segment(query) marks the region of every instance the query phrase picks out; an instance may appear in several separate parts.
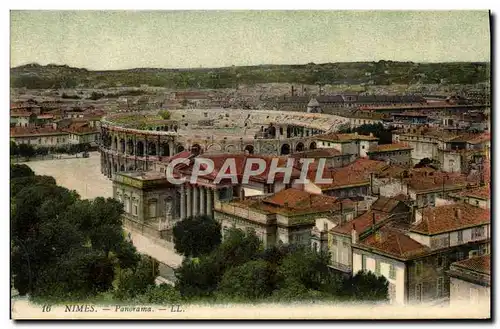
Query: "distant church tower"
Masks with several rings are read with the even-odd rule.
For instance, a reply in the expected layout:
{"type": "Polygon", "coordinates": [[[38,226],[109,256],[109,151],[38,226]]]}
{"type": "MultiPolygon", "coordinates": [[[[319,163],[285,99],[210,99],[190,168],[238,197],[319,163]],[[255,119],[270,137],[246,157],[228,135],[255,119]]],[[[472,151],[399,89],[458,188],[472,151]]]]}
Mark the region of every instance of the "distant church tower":
{"type": "Polygon", "coordinates": [[[307,113],[322,113],[319,102],[317,101],[315,97],[312,97],[307,106],[307,113]]]}

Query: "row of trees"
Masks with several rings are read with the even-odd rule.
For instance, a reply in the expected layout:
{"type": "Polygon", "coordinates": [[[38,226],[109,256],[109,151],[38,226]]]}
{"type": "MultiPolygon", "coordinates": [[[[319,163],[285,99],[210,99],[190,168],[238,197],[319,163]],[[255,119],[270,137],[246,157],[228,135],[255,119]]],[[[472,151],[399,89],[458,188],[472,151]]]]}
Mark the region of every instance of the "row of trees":
{"type": "Polygon", "coordinates": [[[42,156],[50,154],[68,154],[72,155],[77,154],[83,152],[87,152],[91,150],[91,145],[88,143],[70,144],[53,147],[40,146],[36,147],[30,144],[17,144],[11,140],[10,147],[10,156],[18,156],[26,158],[30,158],[36,156],[42,156]]]}

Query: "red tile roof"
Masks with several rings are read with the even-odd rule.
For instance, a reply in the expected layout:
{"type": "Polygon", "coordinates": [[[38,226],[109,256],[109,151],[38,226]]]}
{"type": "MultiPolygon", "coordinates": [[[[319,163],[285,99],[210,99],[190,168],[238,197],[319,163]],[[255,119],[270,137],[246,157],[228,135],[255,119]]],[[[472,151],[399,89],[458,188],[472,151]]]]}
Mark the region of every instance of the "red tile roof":
{"type": "Polygon", "coordinates": [[[336,198],[319,194],[315,194],[293,188],[289,188],[278,192],[271,196],[264,199],[264,202],[275,206],[284,207],[295,210],[310,210],[315,209],[319,211],[322,210],[329,210],[337,202],[336,198]]]}
{"type": "Polygon", "coordinates": [[[479,226],[490,223],[490,211],[487,209],[478,208],[468,204],[462,203],[458,203],[431,208],[425,208],[422,212],[422,220],[411,228],[412,232],[428,235],[432,235],[459,230],[471,227],[479,226]]]}
{"type": "Polygon", "coordinates": [[[371,209],[374,210],[389,213],[393,211],[401,202],[401,201],[395,198],[392,198],[381,196],[371,205],[371,209]]]}
{"type": "Polygon", "coordinates": [[[332,197],[310,193],[292,188],[283,190],[269,197],[252,197],[241,200],[236,200],[229,203],[244,208],[249,208],[270,214],[282,214],[286,216],[294,216],[308,214],[326,213],[333,211],[339,211],[341,207],[341,203],[343,204],[344,209],[352,209],[352,202],[341,202],[332,197]]]}
{"type": "Polygon", "coordinates": [[[482,255],[484,256],[473,257],[460,261],[453,263],[454,266],[456,266],[477,272],[485,274],[491,274],[491,255],[482,255]]]}
{"type": "Polygon", "coordinates": [[[10,116],[13,117],[29,117],[33,114],[31,112],[25,111],[11,111],[10,116]]]}
{"type": "MultiPolygon", "coordinates": [[[[234,159],[235,162],[236,174],[238,181],[242,180],[245,167],[248,159],[255,158],[263,159],[266,163],[264,172],[258,175],[250,176],[249,180],[253,181],[266,182],[268,177],[271,166],[271,162],[275,159],[278,159],[277,167],[285,167],[287,163],[287,157],[276,157],[260,155],[251,155],[240,153],[236,154],[223,154],[201,155],[198,157],[209,159],[214,162],[214,170],[209,174],[200,177],[211,180],[215,179],[227,159],[234,159]]],[[[300,171],[293,167],[290,179],[292,181],[300,177],[300,171]]],[[[285,173],[281,172],[277,172],[274,177],[275,182],[281,181],[284,179],[285,173]]],[[[183,170],[184,173],[189,175],[193,169],[194,161],[189,167],[183,170]]],[[[226,173],[229,173],[231,167],[227,167],[226,173]]],[[[256,163],[251,169],[257,169],[256,163]]],[[[205,168],[203,164],[201,168],[205,168]]]]}
{"type": "Polygon", "coordinates": [[[399,230],[395,230],[387,227],[382,227],[358,243],[360,244],[379,251],[383,253],[402,258],[406,258],[419,255],[430,250],[428,247],[414,240],[399,230]]]}
{"type": "Polygon", "coordinates": [[[367,153],[372,153],[389,152],[405,150],[412,150],[413,148],[407,144],[405,143],[395,143],[391,144],[383,144],[375,146],[370,148],[367,153]]]}
{"type": "Polygon", "coordinates": [[[63,135],[67,134],[66,132],[56,129],[54,129],[50,127],[15,127],[10,129],[10,136],[13,137],[27,137],[32,136],[53,135],[63,135]]]}
{"type": "Polygon", "coordinates": [[[355,133],[347,134],[331,133],[327,133],[329,134],[318,135],[314,137],[318,140],[322,140],[336,142],[345,142],[354,140],[358,140],[377,141],[378,139],[377,137],[366,135],[359,134],[355,133]]]}
{"type": "MultiPolygon", "coordinates": [[[[333,183],[326,184],[314,183],[323,190],[329,190],[343,188],[351,186],[369,185],[369,177],[370,173],[375,172],[388,165],[385,162],[361,158],[344,167],[338,168],[324,168],[323,173],[321,177],[325,179],[331,178],[333,183]]],[[[317,166],[311,164],[307,178],[313,182],[316,182],[317,166]]]]}
{"type": "Polygon", "coordinates": [[[465,190],[454,194],[455,195],[461,197],[469,197],[481,199],[486,200],[490,200],[491,198],[491,194],[490,187],[489,185],[485,185],[483,186],[465,190]]]}
{"type": "Polygon", "coordinates": [[[375,225],[382,221],[388,218],[389,214],[382,212],[371,210],[366,212],[354,219],[341,225],[335,227],[330,230],[331,232],[343,234],[350,234],[353,228],[359,233],[362,233],[373,225],[373,216],[375,216],[375,225]]]}

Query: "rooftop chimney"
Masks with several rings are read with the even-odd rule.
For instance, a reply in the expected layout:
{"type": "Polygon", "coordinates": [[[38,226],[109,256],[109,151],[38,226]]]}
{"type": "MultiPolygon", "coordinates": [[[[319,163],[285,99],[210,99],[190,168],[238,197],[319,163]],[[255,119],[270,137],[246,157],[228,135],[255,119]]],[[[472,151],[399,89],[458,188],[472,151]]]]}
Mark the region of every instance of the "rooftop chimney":
{"type": "Polygon", "coordinates": [[[358,234],[355,227],[355,226],[354,222],[352,225],[351,238],[351,242],[352,244],[356,244],[358,241],[358,234]]]}
{"type": "Polygon", "coordinates": [[[456,208],[455,211],[455,218],[459,220],[461,220],[462,216],[462,212],[460,208],[456,208]]]}
{"type": "Polygon", "coordinates": [[[372,137],[374,136],[373,133],[370,132],[369,136],[372,137]]]}
{"type": "Polygon", "coordinates": [[[326,232],[328,231],[328,223],[325,221],[323,224],[323,231],[326,232]]]}

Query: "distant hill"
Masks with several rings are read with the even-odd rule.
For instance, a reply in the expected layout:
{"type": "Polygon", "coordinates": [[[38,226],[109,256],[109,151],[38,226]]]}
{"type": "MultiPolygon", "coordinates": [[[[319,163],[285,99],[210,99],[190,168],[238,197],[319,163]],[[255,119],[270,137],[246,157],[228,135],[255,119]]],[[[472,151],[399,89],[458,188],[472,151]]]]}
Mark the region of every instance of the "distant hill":
{"type": "Polygon", "coordinates": [[[103,71],[93,71],[81,68],[50,64],[45,66],[32,64],[11,68],[11,87],[16,88],[25,87],[31,89],[68,88],[80,86],[85,87],[94,87],[137,86],[144,85],[174,88],[230,88],[240,84],[273,83],[328,84],[371,84],[380,85],[421,83],[426,84],[444,83],[449,84],[472,84],[490,81],[490,63],[419,63],[407,62],[379,61],[371,62],[330,63],[319,64],[311,63],[303,65],[274,65],[240,66],[213,68],[172,69],[150,68],[139,68],[123,70],[103,71]]]}

